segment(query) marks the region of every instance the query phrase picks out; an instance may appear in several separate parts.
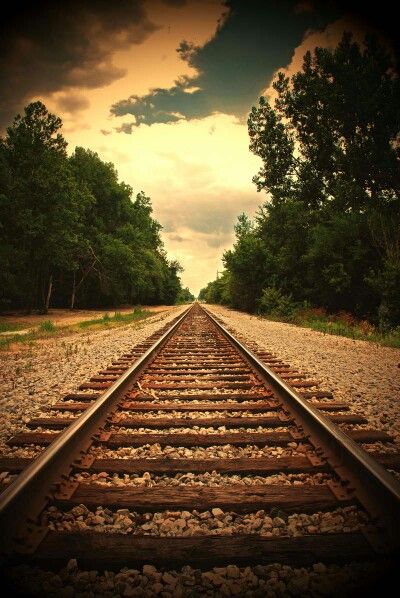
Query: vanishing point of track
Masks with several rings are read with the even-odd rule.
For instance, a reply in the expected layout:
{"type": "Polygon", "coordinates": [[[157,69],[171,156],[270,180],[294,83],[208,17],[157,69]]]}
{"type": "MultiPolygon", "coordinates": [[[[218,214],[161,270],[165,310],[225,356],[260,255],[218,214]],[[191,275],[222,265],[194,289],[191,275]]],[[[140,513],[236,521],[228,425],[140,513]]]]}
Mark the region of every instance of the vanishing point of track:
{"type": "Polygon", "coordinates": [[[369,454],[360,448],[361,443],[390,441],[388,434],[360,426],[344,431],[338,425],[365,424],[364,418],[350,413],[347,404],[335,402],[331,393],[317,389],[317,384],[266,351],[250,352],[198,303],[193,305],[170,324],[81,386],[78,392],[49,407],[49,417],[30,420],[32,431],[19,433],[8,441],[10,447],[46,446],[36,459],[0,455],[0,469],[18,475],[0,496],[1,550],[9,562],[29,562],[45,566],[58,566],[75,557],[81,567],[109,568],[150,563],[167,567],[191,564],[202,567],[226,563],[257,564],[280,562],[292,565],[392,558],[398,552],[400,533],[400,486],[384,467],[399,468],[398,455],[369,454]],[[291,536],[255,533],[156,535],[140,530],[125,534],[89,531],[49,529],[45,513],[51,507],[65,512],[80,505],[95,512],[97,506],[133,513],[169,512],[173,518],[189,512],[199,516],[209,510],[217,517],[228,512],[278,514],[282,520],[292,513],[318,513],[356,504],[366,512],[366,523],[362,530],[337,533],[303,533],[291,536]],[[120,476],[138,474],[151,480],[151,475],[202,474],[209,472],[240,476],[273,476],[279,474],[327,474],[323,483],[222,484],[217,486],[135,484],[104,485],[96,474],[120,476]],[[259,456],[190,457],[172,458],[163,450],[169,447],[226,447],[251,447],[260,450],[259,456]],[[148,456],[129,456],[129,448],[148,447],[148,456]],[[161,449],[155,457],[150,452],[155,444],[161,449]],[[125,447],[128,452],[122,456],[118,451],[125,447]],[[76,480],[79,472],[88,474],[76,480]]]}

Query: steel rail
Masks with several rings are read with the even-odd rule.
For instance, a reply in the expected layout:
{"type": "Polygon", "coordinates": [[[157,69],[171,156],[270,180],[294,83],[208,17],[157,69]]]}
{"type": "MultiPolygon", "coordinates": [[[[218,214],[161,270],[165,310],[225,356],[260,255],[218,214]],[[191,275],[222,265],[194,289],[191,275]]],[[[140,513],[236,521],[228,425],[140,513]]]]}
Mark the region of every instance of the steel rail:
{"type": "Polygon", "coordinates": [[[81,455],[83,451],[88,449],[93,440],[92,435],[96,433],[110,414],[110,409],[117,406],[118,401],[135,378],[149,362],[155,352],[160,349],[188,315],[192,308],[193,303],[172,326],[123,373],[113,385],[109,388],[50,444],[0,495],[0,547],[2,552],[9,553],[18,541],[18,537],[26,537],[26,531],[33,522],[28,520],[35,517],[45,506],[54,488],[54,482],[59,481],[69,473],[72,463],[81,455]]]}
{"type": "Polygon", "coordinates": [[[311,442],[317,447],[340,478],[346,482],[350,491],[354,491],[356,497],[382,528],[381,538],[374,535],[370,539],[375,548],[381,552],[391,552],[400,550],[400,483],[381,465],[335,424],[285,382],[284,380],[238,340],[201,304],[201,307],[210,319],[217,327],[239,350],[272,387],[276,394],[289,409],[293,413],[298,415],[298,421],[305,431],[311,435],[311,442]]]}

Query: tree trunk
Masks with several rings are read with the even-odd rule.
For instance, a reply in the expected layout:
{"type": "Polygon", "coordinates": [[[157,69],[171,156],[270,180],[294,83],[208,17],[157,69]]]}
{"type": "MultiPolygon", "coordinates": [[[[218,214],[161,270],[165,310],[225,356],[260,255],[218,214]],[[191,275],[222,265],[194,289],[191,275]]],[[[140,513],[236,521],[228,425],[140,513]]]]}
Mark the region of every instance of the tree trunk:
{"type": "Polygon", "coordinates": [[[71,297],[70,306],[70,310],[74,310],[75,301],[76,291],[76,275],[74,271],[73,276],[73,281],[71,297]]]}
{"type": "Polygon", "coordinates": [[[47,314],[48,312],[53,285],[53,275],[51,274],[50,276],[47,294],[44,309],[44,314],[47,314]]]}

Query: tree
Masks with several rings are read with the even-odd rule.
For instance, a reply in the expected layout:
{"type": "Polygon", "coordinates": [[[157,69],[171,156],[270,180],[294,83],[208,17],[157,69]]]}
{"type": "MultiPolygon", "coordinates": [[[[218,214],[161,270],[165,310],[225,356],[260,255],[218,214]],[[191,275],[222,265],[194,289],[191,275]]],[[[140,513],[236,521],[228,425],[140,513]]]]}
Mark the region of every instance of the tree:
{"type": "Polygon", "coordinates": [[[173,304],[181,287],[177,273],[181,267],[173,262],[169,263],[164,251],[160,235],[161,226],[152,216],[151,200],[142,190],[133,200],[131,187],[118,180],[118,175],[113,164],[103,162],[95,152],[77,147],[70,159],[71,168],[81,188],[86,190],[91,199],[90,205],[84,216],[85,226],[85,243],[81,244],[72,281],[72,297],[79,291],[81,304],[92,304],[97,301],[102,304],[119,303],[152,303],[161,302],[173,304]]]}
{"type": "Polygon", "coordinates": [[[38,306],[45,314],[48,309],[53,288],[54,276],[58,268],[68,267],[75,243],[80,215],[84,200],[68,167],[66,152],[66,142],[59,131],[62,125],[61,120],[49,112],[41,102],[34,102],[25,107],[25,116],[17,115],[1,145],[2,159],[7,166],[9,176],[2,202],[2,210],[6,217],[6,229],[4,233],[11,246],[16,249],[18,290],[19,301],[30,309],[38,306]]]}
{"type": "Polygon", "coordinates": [[[211,282],[204,288],[200,290],[199,296],[199,300],[205,301],[208,303],[213,304],[217,303],[229,305],[231,303],[230,280],[230,273],[224,269],[220,277],[219,275],[216,280],[211,282]]]}
{"type": "MultiPolygon", "coordinates": [[[[283,231],[276,259],[278,276],[283,274],[283,286],[294,281],[295,295],[303,295],[296,280],[308,281],[310,287],[305,294],[331,307],[352,309],[361,313],[391,312],[393,324],[400,322],[400,301],[394,290],[395,281],[400,280],[400,168],[400,135],[400,83],[389,52],[371,37],[366,37],[362,48],[353,41],[350,34],[345,34],[336,49],[316,48],[313,55],[309,52],[305,55],[302,70],[289,78],[280,73],[273,85],[278,95],[273,108],[265,97],[260,99],[259,107],[253,108],[248,121],[251,151],[262,158],[263,166],[254,180],[258,190],[266,190],[270,195],[260,222],[261,229],[269,235],[269,253],[276,249],[271,238],[271,226],[274,219],[287,221],[287,216],[297,203],[299,210],[309,214],[304,232],[305,238],[299,245],[295,231],[289,236],[283,231]],[[298,273],[288,271],[286,258],[282,261],[282,251],[298,261],[298,273]],[[318,264],[320,276],[312,272],[318,264]]],[[[300,229],[304,219],[300,217],[300,229]]]]}
{"type": "Polygon", "coordinates": [[[243,214],[239,216],[237,224],[235,226],[236,240],[233,249],[225,252],[223,258],[224,265],[231,275],[227,281],[231,302],[234,307],[252,311],[256,305],[256,300],[262,288],[262,282],[264,278],[265,264],[265,257],[262,245],[259,238],[254,234],[255,230],[254,225],[246,215],[243,214]]]}
{"type": "Polygon", "coordinates": [[[177,304],[181,304],[190,303],[194,301],[195,299],[194,295],[191,293],[189,287],[184,287],[186,288],[181,288],[177,296],[176,301],[177,304]]]}
{"type": "Polygon", "coordinates": [[[0,300],[3,306],[35,308],[47,313],[51,299],[56,306],[87,307],[115,305],[119,303],[174,303],[181,289],[179,273],[182,269],[178,262],[168,260],[160,236],[161,225],[152,217],[151,199],[141,191],[134,199],[131,187],[118,180],[118,174],[113,164],[103,162],[94,151],[78,147],[69,159],[66,154],[66,143],[60,132],[62,124],[58,117],[49,113],[41,102],[35,102],[26,107],[24,116],[18,115],[0,143],[0,257],[2,264],[0,275],[1,291],[0,300]]]}
{"type": "Polygon", "coordinates": [[[397,202],[400,190],[399,147],[400,114],[398,108],[400,97],[400,85],[390,54],[371,37],[366,37],[363,50],[352,39],[351,34],[345,34],[335,50],[316,48],[313,55],[308,51],[304,57],[303,68],[290,79],[280,72],[273,86],[279,95],[273,109],[265,98],[261,98],[259,108],[253,108],[248,121],[251,140],[250,150],[262,158],[264,165],[255,179],[258,188],[270,191],[274,202],[294,197],[300,199],[310,206],[321,206],[331,202],[339,209],[366,210],[397,202]]]}

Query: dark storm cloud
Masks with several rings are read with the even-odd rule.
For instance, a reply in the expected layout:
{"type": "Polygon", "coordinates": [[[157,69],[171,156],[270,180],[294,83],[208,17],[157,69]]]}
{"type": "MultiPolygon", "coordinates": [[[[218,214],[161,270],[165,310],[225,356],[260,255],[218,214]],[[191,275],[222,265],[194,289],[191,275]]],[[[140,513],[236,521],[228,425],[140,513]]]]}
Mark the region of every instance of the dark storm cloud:
{"type": "Polygon", "coordinates": [[[165,4],[169,5],[173,7],[179,8],[184,6],[187,4],[187,0],[163,0],[165,4]]]}
{"type": "Polygon", "coordinates": [[[226,0],[227,13],[219,25],[216,35],[202,47],[197,47],[184,40],[177,50],[183,60],[196,69],[197,76],[183,78],[168,89],[158,88],[143,96],[133,95],[112,105],[111,112],[116,116],[133,115],[136,120],[136,125],[175,122],[182,119],[202,118],[214,112],[219,112],[244,117],[261,92],[267,85],[275,70],[289,62],[294,49],[301,41],[307,29],[324,27],[338,15],[330,3],[320,6],[318,11],[298,10],[298,2],[279,0],[250,0],[246,2],[239,0],[226,0]]]}
{"type": "Polygon", "coordinates": [[[13,2],[10,9],[2,8],[2,20],[0,26],[0,65],[2,73],[0,87],[0,127],[9,124],[12,117],[31,97],[74,87],[94,88],[108,84],[124,75],[124,70],[112,64],[110,57],[111,53],[135,43],[140,45],[157,27],[147,17],[144,0],[120,0],[113,2],[106,0],[73,0],[58,2],[53,1],[25,3],[17,0],[13,2]]]}

